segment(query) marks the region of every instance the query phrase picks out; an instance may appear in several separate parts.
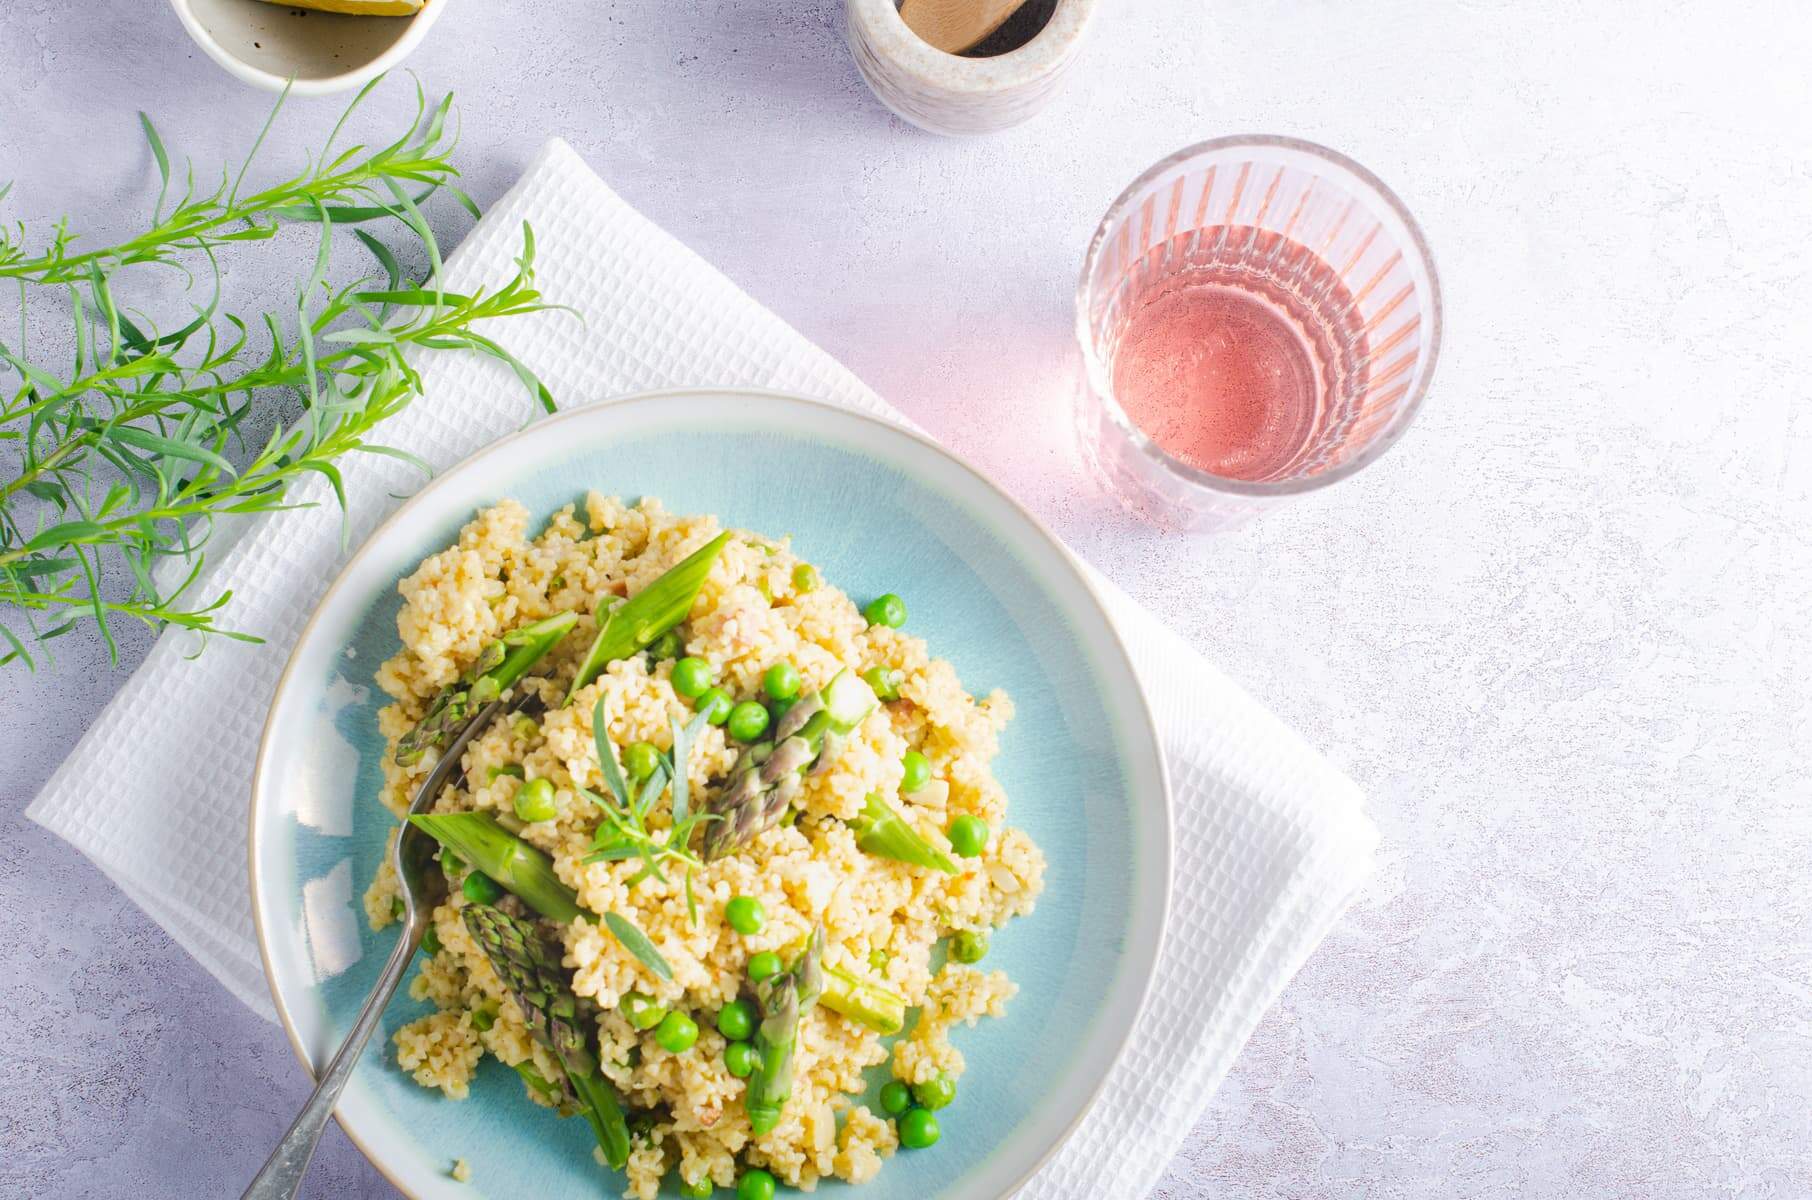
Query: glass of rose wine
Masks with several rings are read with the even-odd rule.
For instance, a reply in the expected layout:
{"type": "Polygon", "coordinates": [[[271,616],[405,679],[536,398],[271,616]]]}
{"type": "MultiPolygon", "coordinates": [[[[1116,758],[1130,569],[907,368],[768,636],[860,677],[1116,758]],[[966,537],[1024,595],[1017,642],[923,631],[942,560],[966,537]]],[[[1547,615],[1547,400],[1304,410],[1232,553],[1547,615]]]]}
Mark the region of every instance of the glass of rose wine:
{"type": "Polygon", "coordinates": [[[1408,426],[1429,385],[1441,337],[1440,293],[1434,265],[1420,228],[1386,186],[1357,163],[1313,143],[1278,137],[1242,136],[1207,141],[1162,159],[1112,204],[1089,245],[1077,298],[1077,330],[1086,369],[1077,410],[1083,453],[1127,507],[1172,529],[1229,529],[1289,499],[1347,477],[1380,455],[1408,426]]]}

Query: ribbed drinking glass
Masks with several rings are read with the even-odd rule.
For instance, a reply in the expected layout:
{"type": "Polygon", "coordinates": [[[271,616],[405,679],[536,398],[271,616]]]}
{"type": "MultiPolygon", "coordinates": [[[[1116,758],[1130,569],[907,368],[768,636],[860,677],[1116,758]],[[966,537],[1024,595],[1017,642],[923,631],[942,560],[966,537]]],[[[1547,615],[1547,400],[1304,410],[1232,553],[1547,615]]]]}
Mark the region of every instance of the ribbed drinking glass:
{"type": "Polygon", "coordinates": [[[1423,235],[1403,205],[1382,182],[1352,160],[1312,143],[1279,137],[1243,136],[1210,140],[1172,155],[1142,174],[1112,205],[1090,243],[1077,296],[1077,332],[1086,369],[1077,406],[1083,452],[1128,507],[1172,529],[1226,529],[1306,492],[1334,483],[1376,459],[1408,426],[1426,392],[1437,358],[1441,327],[1439,281],[1423,235]]]}

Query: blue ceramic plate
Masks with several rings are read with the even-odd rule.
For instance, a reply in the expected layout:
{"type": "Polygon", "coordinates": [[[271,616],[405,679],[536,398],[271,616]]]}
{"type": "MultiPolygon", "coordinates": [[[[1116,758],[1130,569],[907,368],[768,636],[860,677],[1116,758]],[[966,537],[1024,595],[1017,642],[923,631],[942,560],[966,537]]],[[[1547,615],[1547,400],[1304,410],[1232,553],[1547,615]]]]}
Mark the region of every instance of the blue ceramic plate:
{"type": "MultiPolygon", "coordinates": [[[[251,883],[263,957],[278,1010],[303,1061],[323,1064],[348,1029],[396,936],[366,929],[359,898],[380,861],[393,819],[377,802],[383,746],[375,715],[385,701],[373,673],[397,648],[398,581],[427,555],[449,544],[478,508],[512,495],[543,515],[596,489],[625,497],[656,495],[674,512],[716,513],[725,524],[792,539],[832,582],[857,597],[897,590],[910,605],[910,624],[977,694],[1005,687],[1018,708],[995,765],[1012,813],[1048,855],[1047,887],[1034,912],[998,933],[985,965],[1006,969],[1021,987],[1006,1016],[955,1034],[969,1066],[935,1149],[901,1152],[862,1190],[829,1181],[820,1192],[876,1200],[993,1200],[1021,1184],[1079,1122],[1121,1051],[1156,961],[1167,906],[1171,848],[1165,772],[1149,714],[1127,657],[1094,595],[1068,553],[1014,502],[937,445],[862,414],[773,393],[695,391],[640,396],[562,413],[498,442],[432,481],[375,532],[328,591],[303,633],[278,687],[262,739],[250,813],[251,883]]],[[[389,1035],[427,1007],[400,995],[337,1110],[342,1126],[384,1174],[412,1198],[602,1197],[621,1191],[592,1161],[590,1129],[526,1102],[515,1074],[487,1058],[464,1103],[419,1087],[396,1066],[389,1035]],[[472,1164],[472,1183],[453,1183],[447,1169],[460,1156],[472,1164]]]]}

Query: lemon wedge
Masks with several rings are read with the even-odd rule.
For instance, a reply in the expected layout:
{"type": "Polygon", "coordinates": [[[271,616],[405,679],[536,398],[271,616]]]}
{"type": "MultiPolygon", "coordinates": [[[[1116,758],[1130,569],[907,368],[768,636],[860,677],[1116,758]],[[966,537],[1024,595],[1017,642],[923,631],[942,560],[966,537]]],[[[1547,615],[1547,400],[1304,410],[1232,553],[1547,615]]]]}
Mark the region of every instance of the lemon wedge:
{"type": "Polygon", "coordinates": [[[338,14],[372,16],[413,16],[426,6],[427,0],[264,0],[264,2],[292,8],[301,8],[338,14]]]}

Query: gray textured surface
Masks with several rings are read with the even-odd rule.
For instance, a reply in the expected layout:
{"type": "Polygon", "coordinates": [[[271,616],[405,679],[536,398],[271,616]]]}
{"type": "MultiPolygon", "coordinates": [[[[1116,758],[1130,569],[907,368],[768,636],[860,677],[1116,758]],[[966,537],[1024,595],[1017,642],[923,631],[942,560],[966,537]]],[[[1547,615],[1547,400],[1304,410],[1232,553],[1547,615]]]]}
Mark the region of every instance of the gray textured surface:
{"type": "MultiPolygon", "coordinates": [[[[456,2],[411,66],[461,96],[472,191],[495,197],[545,133],[563,133],[629,198],[1020,496],[1360,779],[1386,840],[1379,875],[1350,918],[1294,982],[1213,1102],[1156,1196],[1812,1196],[1812,363],[1811,15],[1799,4],[1476,4],[1259,2],[1201,10],[1192,0],[1111,4],[1066,93],[1036,122],[986,142],[943,142],[906,129],[867,98],[842,46],[838,4],[456,2]],[[1200,136],[1257,129],[1308,136],[1350,152],[1393,184],[1426,225],[1447,286],[1448,337],[1430,405],[1402,444],[1361,476],[1239,535],[1183,547],[1108,516],[1082,488],[1065,430],[1070,295],[1086,235],[1117,189],[1159,155],[1200,136]]],[[[17,816],[121,678],[92,647],[66,640],[54,675],[0,679],[0,1064],[0,1195],[236,1195],[302,1097],[304,1083],[279,1034],[239,1008],[74,852],[17,816]]],[[[140,203],[149,169],[131,114],[144,107],[201,163],[244,145],[263,104],[194,52],[164,8],[10,0],[0,18],[0,176],[18,180],[6,215],[39,225],[66,211],[114,228],[140,203]]],[[[388,1196],[390,1191],[336,1132],[320,1156],[311,1196],[388,1196]]],[[[243,303],[272,297],[300,265],[288,250],[248,259],[233,281],[243,303]]],[[[323,130],[335,105],[298,105],[293,128],[323,130]]]]}

